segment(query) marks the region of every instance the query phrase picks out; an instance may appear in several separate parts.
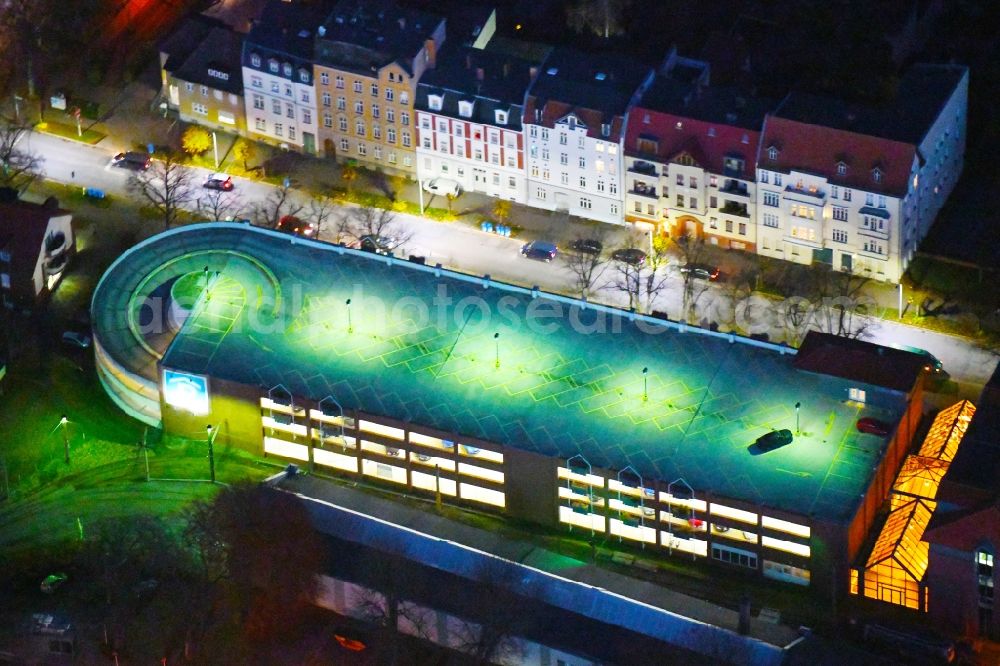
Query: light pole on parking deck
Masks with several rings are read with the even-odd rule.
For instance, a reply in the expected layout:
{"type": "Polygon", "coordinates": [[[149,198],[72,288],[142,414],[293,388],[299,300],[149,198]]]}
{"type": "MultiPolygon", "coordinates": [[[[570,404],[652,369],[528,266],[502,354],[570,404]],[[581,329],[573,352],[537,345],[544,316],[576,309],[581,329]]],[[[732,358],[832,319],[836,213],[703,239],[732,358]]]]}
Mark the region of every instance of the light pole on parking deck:
{"type": "Polygon", "coordinates": [[[800,434],[800,414],[801,402],[796,402],[795,406],[796,416],[796,435],[800,434]]]}

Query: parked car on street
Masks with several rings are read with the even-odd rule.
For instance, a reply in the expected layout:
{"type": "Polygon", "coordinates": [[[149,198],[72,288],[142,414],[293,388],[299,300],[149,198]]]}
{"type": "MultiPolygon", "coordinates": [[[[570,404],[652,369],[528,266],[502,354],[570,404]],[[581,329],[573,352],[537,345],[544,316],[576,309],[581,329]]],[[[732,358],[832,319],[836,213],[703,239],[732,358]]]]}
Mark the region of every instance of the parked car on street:
{"type": "Polygon", "coordinates": [[[594,239],[580,238],[574,240],[569,244],[569,248],[582,254],[599,255],[603,249],[603,245],[601,241],[594,239]]]}
{"type": "Polygon", "coordinates": [[[461,189],[459,183],[452,180],[441,178],[435,178],[425,183],[424,188],[427,192],[444,196],[451,195],[455,197],[459,196],[461,189]]]}
{"type": "Polygon", "coordinates": [[[203,185],[204,188],[225,191],[232,191],[234,188],[232,177],[222,173],[214,173],[209,175],[203,185]]]}
{"type": "Polygon", "coordinates": [[[616,249],[611,256],[612,260],[638,267],[644,266],[647,254],[641,250],[634,248],[616,249]]]}
{"type": "Polygon", "coordinates": [[[64,345],[80,349],[88,349],[91,345],[91,336],[83,331],[69,330],[62,333],[62,341],[64,345]]]}
{"type": "Polygon", "coordinates": [[[316,236],[317,229],[315,224],[292,215],[286,215],[280,218],[278,225],[277,230],[296,235],[312,238],[316,236]]]}
{"type": "Polygon", "coordinates": [[[887,423],[871,417],[864,417],[857,420],[856,427],[859,432],[881,436],[887,436],[890,431],[890,427],[887,423]]]}
{"type": "Polygon", "coordinates": [[[787,429],[782,429],[769,432],[761,436],[748,448],[751,454],[755,455],[772,451],[787,445],[793,441],[793,436],[791,431],[787,429]]]}
{"type": "Polygon", "coordinates": [[[366,235],[361,238],[358,246],[361,250],[382,255],[387,255],[394,251],[397,244],[397,239],[391,236],[370,235],[366,235]]]}
{"type": "Polygon", "coordinates": [[[689,263],[680,269],[681,275],[689,275],[693,278],[703,279],[713,281],[719,278],[720,272],[718,268],[704,264],[696,263],[689,263]]]}
{"type": "Polygon", "coordinates": [[[68,581],[68,575],[60,572],[48,575],[42,581],[40,587],[41,591],[46,594],[51,594],[68,581]]]}
{"type": "Polygon", "coordinates": [[[558,255],[558,249],[555,244],[547,241],[536,240],[523,245],[521,249],[521,254],[527,258],[548,262],[550,262],[558,255]]]}
{"type": "Polygon", "coordinates": [[[136,151],[129,151],[116,154],[112,159],[112,164],[117,167],[127,168],[138,171],[145,171],[149,166],[150,162],[150,158],[149,154],[136,151]]]}

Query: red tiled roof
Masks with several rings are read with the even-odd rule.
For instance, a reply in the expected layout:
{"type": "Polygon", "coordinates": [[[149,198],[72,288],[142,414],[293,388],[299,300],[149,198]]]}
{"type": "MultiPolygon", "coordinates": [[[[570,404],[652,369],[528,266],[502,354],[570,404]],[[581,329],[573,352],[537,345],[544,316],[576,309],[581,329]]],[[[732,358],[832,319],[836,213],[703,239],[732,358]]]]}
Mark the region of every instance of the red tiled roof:
{"type": "Polygon", "coordinates": [[[688,153],[702,167],[711,173],[722,173],[726,156],[738,156],[745,160],[743,178],[753,178],[759,132],[728,125],[687,118],[682,116],[648,109],[640,106],[632,110],[626,133],[624,148],[626,154],[638,157],[655,157],[658,161],[666,163],[683,153],[688,153]],[[655,156],[638,152],[638,142],[640,138],[655,138],[658,144],[655,156]],[[709,128],[714,130],[714,136],[709,136],[709,128]],[[681,123],[682,130],[676,129],[677,123],[681,123]],[[743,136],[747,137],[747,143],[742,142],[743,136]],[[650,123],[644,122],[648,115],[650,123]]]}
{"type": "Polygon", "coordinates": [[[938,514],[922,539],[932,544],[941,544],[965,552],[971,552],[986,539],[995,544],[1000,542],[1000,508],[996,503],[983,508],[968,512],[957,513],[954,517],[938,514]]]}
{"type": "Polygon", "coordinates": [[[553,128],[556,122],[563,118],[571,112],[577,116],[582,124],[586,127],[588,136],[595,139],[612,142],[618,142],[624,120],[621,115],[614,115],[610,121],[610,132],[608,136],[604,136],[601,132],[601,125],[606,116],[600,111],[577,106],[553,100],[546,102],[543,107],[540,121],[535,121],[534,117],[537,100],[535,96],[529,96],[524,107],[524,124],[532,124],[553,128]]]}
{"type": "Polygon", "coordinates": [[[873,192],[880,192],[899,197],[904,196],[907,191],[913,164],[917,157],[914,145],[877,137],[795,121],[769,114],[765,122],[764,133],[761,139],[758,167],[788,173],[793,170],[823,175],[833,184],[873,192]],[[837,174],[837,162],[847,163],[847,173],[843,177],[837,174]],[[777,160],[771,160],[767,154],[771,145],[778,148],[777,160]],[[883,172],[881,183],[873,179],[872,170],[877,167],[883,172]]]}

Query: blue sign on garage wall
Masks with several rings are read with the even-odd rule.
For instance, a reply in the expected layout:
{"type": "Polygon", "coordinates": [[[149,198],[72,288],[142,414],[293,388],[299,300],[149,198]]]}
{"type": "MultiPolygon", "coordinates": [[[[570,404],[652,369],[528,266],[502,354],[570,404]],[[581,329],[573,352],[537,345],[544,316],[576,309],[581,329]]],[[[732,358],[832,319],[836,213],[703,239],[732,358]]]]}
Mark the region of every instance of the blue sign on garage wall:
{"type": "Polygon", "coordinates": [[[196,415],[207,415],[209,411],[209,397],[206,377],[173,371],[165,369],[163,379],[163,394],[165,403],[180,410],[196,415]]]}

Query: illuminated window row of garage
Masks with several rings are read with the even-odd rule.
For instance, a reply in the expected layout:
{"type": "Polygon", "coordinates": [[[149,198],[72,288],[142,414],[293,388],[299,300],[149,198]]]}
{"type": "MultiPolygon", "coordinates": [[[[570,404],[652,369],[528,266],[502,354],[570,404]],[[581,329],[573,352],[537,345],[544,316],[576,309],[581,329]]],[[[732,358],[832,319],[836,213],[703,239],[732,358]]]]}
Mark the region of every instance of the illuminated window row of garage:
{"type": "Polygon", "coordinates": [[[260,400],[264,453],[313,464],[327,471],[344,472],[434,494],[500,508],[506,505],[504,462],[503,454],[476,444],[460,442],[366,418],[347,416],[331,397],[308,409],[294,403],[289,396],[279,395],[273,390],[260,400]]]}
{"type": "Polygon", "coordinates": [[[682,478],[657,491],[655,483],[644,483],[640,475],[629,467],[611,478],[597,474],[582,456],[575,456],[558,468],[559,522],[568,526],[643,544],[659,545],[672,554],[681,553],[760,571],[770,578],[808,586],[810,578],[809,565],[811,554],[810,526],[700,498],[682,478]]]}

